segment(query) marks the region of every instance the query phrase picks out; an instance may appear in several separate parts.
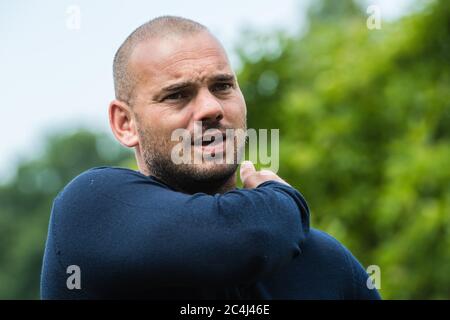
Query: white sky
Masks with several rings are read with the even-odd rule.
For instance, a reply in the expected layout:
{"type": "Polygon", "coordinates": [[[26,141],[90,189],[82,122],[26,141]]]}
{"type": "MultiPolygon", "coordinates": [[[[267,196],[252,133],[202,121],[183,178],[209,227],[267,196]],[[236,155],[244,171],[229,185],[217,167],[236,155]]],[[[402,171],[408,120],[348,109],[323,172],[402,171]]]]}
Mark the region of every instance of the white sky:
{"type": "MultiPolygon", "coordinates": [[[[165,14],[178,15],[193,19],[208,26],[223,43],[235,64],[232,52],[233,46],[239,38],[242,28],[248,26],[263,31],[279,28],[295,33],[304,22],[304,14],[307,0],[230,0],[224,1],[202,0],[193,1],[173,0],[156,1],[152,0],[45,0],[20,0],[14,1],[0,0],[0,109],[1,113],[0,166],[0,182],[12,176],[19,159],[35,156],[41,148],[46,133],[65,128],[74,128],[82,125],[89,128],[109,131],[107,116],[107,105],[113,97],[112,62],[115,51],[128,34],[141,24],[154,17],[165,14]],[[67,27],[69,16],[67,9],[74,5],[80,9],[80,30],[72,30],[67,27]]],[[[404,11],[405,6],[414,0],[397,1],[395,6],[391,0],[375,0],[368,3],[381,5],[383,17],[396,17],[404,11]]]]}

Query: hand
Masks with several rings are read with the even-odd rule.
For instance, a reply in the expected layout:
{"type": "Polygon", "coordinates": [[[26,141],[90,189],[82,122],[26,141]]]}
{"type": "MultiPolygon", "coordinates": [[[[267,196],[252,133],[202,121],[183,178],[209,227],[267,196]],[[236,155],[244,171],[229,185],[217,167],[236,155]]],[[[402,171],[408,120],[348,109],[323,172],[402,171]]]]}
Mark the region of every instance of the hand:
{"type": "Polygon", "coordinates": [[[256,170],[252,162],[248,161],[245,161],[241,163],[240,172],[241,181],[242,181],[245,188],[255,188],[259,185],[267,181],[271,181],[271,180],[275,181],[289,185],[289,184],[273,172],[269,170],[265,170],[257,171],[256,170]]]}

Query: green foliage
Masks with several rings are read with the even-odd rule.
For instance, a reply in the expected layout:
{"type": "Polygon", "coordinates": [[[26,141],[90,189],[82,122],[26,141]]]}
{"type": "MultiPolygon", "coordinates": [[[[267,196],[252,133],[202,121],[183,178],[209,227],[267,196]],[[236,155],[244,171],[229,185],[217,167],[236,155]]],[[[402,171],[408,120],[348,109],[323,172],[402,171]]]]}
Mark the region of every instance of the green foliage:
{"type": "Polygon", "coordinates": [[[130,153],[107,136],[103,134],[96,134],[81,130],[75,133],[62,136],[55,135],[50,137],[43,156],[39,158],[19,165],[15,178],[9,183],[0,187],[0,293],[0,299],[39,299],[39,292],[40,272],[52,201],[63,186],[83,171],[92,167],[107,165],[126,165],[125,161],[131,158],[130,153]]]}
{"type": "MultiPolygon", "coordinates": [[[[381,293],[384,298],[450,298],[450,143],[450,1],[436,1],[423,11],[391,23],[383,22],[382,29],[370,31],[366,27],[366,14],[350,1],[317,1],[310,11],[310,25],[307,32],[298,36],[289,36],[281,32],[265,35],[257,33],[246,34],[237,50],[243,63],[238,77],[247,102],[249,128],[280,128],[280,175],[302,192],[310,204],[314,226],[328,232],[347,246],[365,266],[375,264],[381,267],[381,293]]],[[[87,168],[105,165],[134,166],[131,153],[105,135],[81,131],[77,133],[50,137],[43,155],[31,161],[20,163],[13,181],[0,187],[0,298],[38,298],[40,269],[52,200],[65,184],[87,168]]]]}
{"type": "Polygon", "coordinates": [[[240,74],[241,86],[247,99],[249,127],[280,128],[280,174],[304,194],[312,209],[313,225],[330,233],[350,248],[366,267],[371,264],[379,265],[382,273],[381,292],[384,298],[450,298],[450,166],[446,163],[450,162],[450,2],[439,1],[425,11],[392,23],[383,22],[382,30],[368,30],[365,25],[365,17],[346,4],[337,11],[335,7],[348,2],[324,1],[311,11],[310,30],[303,36],[288,38],[276,34],[282,53],[274,59],[262,39],[272,36],[255,34],[242,41],[248,46],[261,46],[262,57],[255,61],[244,50],[240,51],[244,64],[240,74]],[[279,82],[277,88],[267,93],[261,85],[261,79],[268,74],[279,82]]]}

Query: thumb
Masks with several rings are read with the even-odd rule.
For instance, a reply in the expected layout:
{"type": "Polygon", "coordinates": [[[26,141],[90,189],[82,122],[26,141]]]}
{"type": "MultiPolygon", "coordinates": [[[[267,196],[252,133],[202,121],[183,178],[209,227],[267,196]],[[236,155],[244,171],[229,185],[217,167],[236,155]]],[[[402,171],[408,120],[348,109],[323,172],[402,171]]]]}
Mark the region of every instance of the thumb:
{"type": "Polygon", "coordinates": [[[248,178],[250,176],[256,172],[255,168],[252,162],[250,161],[244,161],[241,163],[240,172],[241,181],[245,184],[245,182],[248,178]]]}

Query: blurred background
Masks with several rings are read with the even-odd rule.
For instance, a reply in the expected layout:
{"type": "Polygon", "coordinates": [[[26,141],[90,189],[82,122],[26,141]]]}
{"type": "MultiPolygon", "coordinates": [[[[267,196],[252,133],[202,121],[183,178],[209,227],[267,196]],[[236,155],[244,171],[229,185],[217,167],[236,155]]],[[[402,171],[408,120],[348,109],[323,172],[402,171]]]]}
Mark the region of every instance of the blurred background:
{"type": "Polygon", "coordinates": [[[312,225],[331,234],[351,250],[364,266],[379,265],[381,272],[381,293],[384,299],[450,299],[450,2],[445,0],[364,1],[336,0],[304,1],[287,0],[267,1],[228,1],[220,4],[210,1],[167,1],[74,1],[0,1],[0,86],[1,90],[0,193],[0,299],[38,299],[40,271],[52,201],[61,188],[82,171],[95,166],[110,165],[136,168],[132,153],[114,140],[108,126],[107,107],[113,96],[112,61],[115,51],[128,34],[145,21],[163,14],[179,15],[199,21],[209,27],[223,42],[230,56],[247,102],[249,128],[280,128],[280,175],[304,194],[311,208],[312,225]],[[374,4],[381,15],[381,25],[371,29],[368,20],[374,12],[367,9],[374,4]]]}

